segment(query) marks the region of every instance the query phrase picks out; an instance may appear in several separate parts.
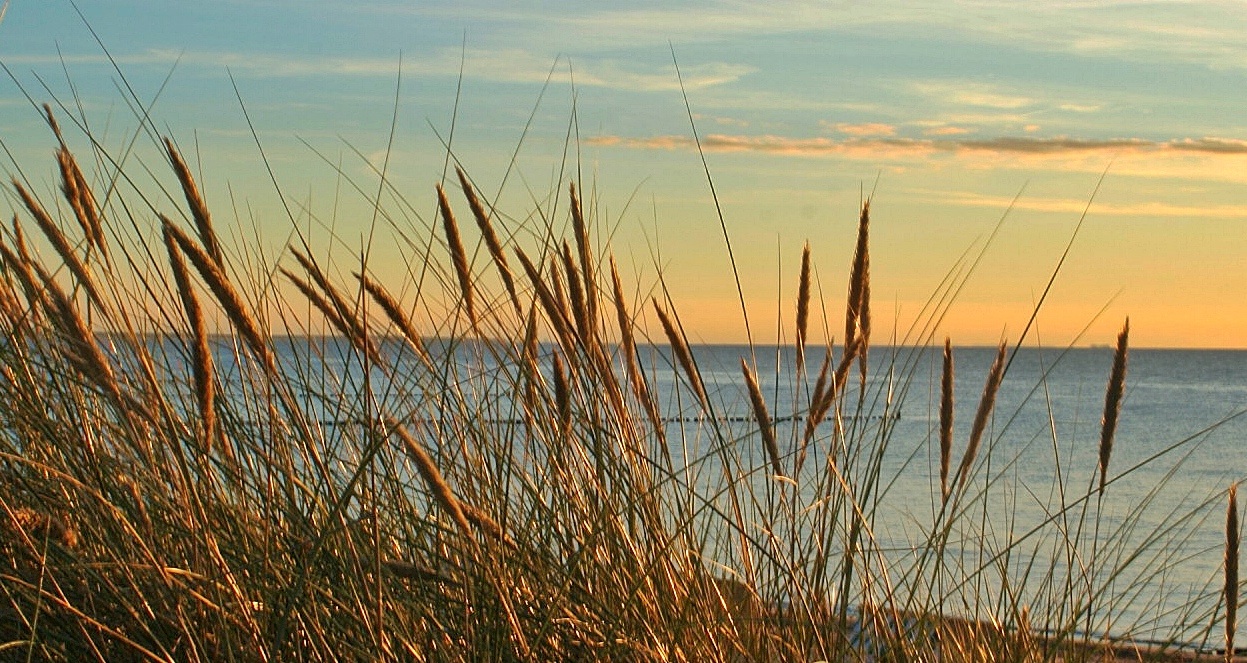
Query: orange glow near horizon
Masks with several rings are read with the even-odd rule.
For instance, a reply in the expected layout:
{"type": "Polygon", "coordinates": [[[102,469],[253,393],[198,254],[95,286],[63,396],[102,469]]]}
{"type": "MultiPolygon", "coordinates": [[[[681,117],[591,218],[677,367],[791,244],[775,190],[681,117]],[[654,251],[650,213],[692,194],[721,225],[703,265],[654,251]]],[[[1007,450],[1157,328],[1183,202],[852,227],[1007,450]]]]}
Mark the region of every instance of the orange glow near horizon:
{"type": "MultiPolygon", "coordinates": [[[[160,214],[185,218],[159,142],[167,134],[193,165],[224,242],[256,281],[291,259],[287,250],[301,240],[348,285],[364,254],[371,272],[416,309],[414,283],[430,233],[438,247],[434,184],[443,183],[463,218],[468,218],[451,166],[465,168],[512,243],[536,254],[547,227],[560,239],[567,222],[566,188],[573,180],[582,191],[600,257],[615,255],[645,317],[650,297],[668,288],[692,340],[723,343],[747,340],[732,271],[738,272],[756,342],[789,338],[800,246],[810,241],[830,335],[837,335],[859,203],[872,196],[872,285],[876,340],[902,338],[947,274],[967,271],[1003,216],[1004,224],[935,334],[972,346],[1020,334],[1085,211],[1085,219],[1030,338],[1051,345],[1111,343],[1122,318],[1131,317],[1135,346],[1247,348],[1247,134],[1239,109],[1247,104],[1247,53],[1237,8],[1206,0],[1158,8],[1127,3],[995,3],[917,8],[911,3],[830,4],[709,2],[691,6],[544,7],[525,11],[380,2],[368,12],[327,2],[173,5],[142,0],[120,8],[95,0],[79,15],[56,3],[16,3],[0,26],[0,61],[11,69],[10,103],[0,105],[5,167],[41,194],[56,196],[52,138],[38,104],[50,102],[93,183],[117,182],[107,197],[142,229],[160,214]],[[361,41],[341,34],[344,22],[371,38],[361,41]],[[727,261],[725,228],[736,264],[727,261]]],[[[438,335],[455,326],[425,311],[425,331],[438,335]]],[[[476,248],[475,228],[463,223],[466,241],[476,248]]]]}

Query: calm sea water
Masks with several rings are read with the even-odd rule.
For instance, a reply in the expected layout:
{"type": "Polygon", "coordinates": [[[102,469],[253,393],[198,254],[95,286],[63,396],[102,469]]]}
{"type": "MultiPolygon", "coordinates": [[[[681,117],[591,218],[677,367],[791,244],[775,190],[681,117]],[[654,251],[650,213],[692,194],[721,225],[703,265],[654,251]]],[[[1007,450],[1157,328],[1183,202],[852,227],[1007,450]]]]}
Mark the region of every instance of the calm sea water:
{"type": "MultiPolygon", "coordinates": [[[[1001,386],[990,428],[969,488],[969,506],[951,531],[948,555],[954,568],[983,569],[965,589],[997,596],[1005,584],[1040,616],[1088,584],[1106,587],[1106,596],[1096,602],[1090,630],[1145,639],[1218,640],[1227,486],[1247,476],[1247,351],[1131,350],[1125,398],[1108,473],[1110,482],[1102,496],[1084,499],[1098,480],[1097,461],[1104,393],[1112,359],[1112,349],[1028,350],[1017,352],[1001,386]]],[[[872,348],[869,379],[863,392],[853,377],[843,427],[862,442],[854,459],[840,459],[848,471],[865,466],[877,448],[878,488],[868,499],[876,545],[900,569],[910,568],[930,536],[940,510],[937,431],[940,349],[872,348]]],[[[802,416],[815,376],[797,376],[792,348],[699,345],[693,349],[713,406],[713,422],[701,411],[665,347],[642,348],[641,355],[663,407],[674,462],[691,466],[683,478],[707,495],[719,495],[724,475],[713,445],[727,437],[739,452],[738,472],[761,494],[773,487],[741,377],[741,358],[755,366],[785,454],[794,449],[793,415],[802,416]]],[[[360,372],[348,349],[328,339],[292,340],[280,348],[284,370],[297,371],[324,391],[305,394],[307,405],[328,425],[353,416],[342,394],[359,394],[360,372]]],[[[490,416],[519,418],[506,375],[514,369],[471,344],[431,350],[454,353],[463,398],[484,404],[490,416]]],[[[956,433],[953,469],[962,456],[994,348],[967,348],[956,350],[956,433]]],[[[406,408],[428,397],[427,381],[376,374],[368,398],[406,408]]],[[[815,447],[795,487],[809,504],[815,472],[826,462],[822,447],[815,447]]],[[[809,372],[817,372],[822,350],[808,356],[809,372]]],[[[229,374],[228,351],[219,366],[229,374]]],[[[825,440],[832,424],[824,424],[819,433],[825,440]]]]}
{"type": "MultiPolygon", "coordinates": [[[[1000,388],[988,437],[969,491],[981,497],[965,515],[964,545],[951,544],[950,551],[965,567],[999,566],[979,580],[998,592],[1003,577],[1038,603],[1046,595],[1062,601],[1071,567],[1075,581],[1092,574],[1112,595],[1098,602],[1091,630],[1128,631],[1140,639],[1177,637],[1197,644],[1216,617],[1222,580],[1226,488],[1247,475],[1247,351],[1131,350],[1126,390],[1103,497],[1077,503],[1098,479],[1098,454],[1105,389],[1112,361],[1111,348],[1059,350],[1024,349],[1016,354],[1000,388]],[[1087,567],[1094,551],[1100,568],[1087,567]],[[1081,538],[1081,544],[1066,545],[1064,538],[1081,538]],[[1095,543],[1094,521],[1099,520],[1099,543],[1095,543]]],[[[875,348],[870,355],[871,377],[859,408],[850,398],[848,427],[857,426],[872,442],[885,429],[888,442],[881,460],[881,492],[873,497],[875,539],[903,566],[926,541],[939,511],[938,408],[941,350],[875,348]]],[[[742,388],[740,359],[756,357],[761,388],[778,420],[801,410],[803,382],[796,381],[792,349],[703,346],[694,350],[720,415],[730,421],[748,421],[751,409],[742,388]]],[[[995,348],[956,349],[954,473],[965,446],[995,348]]],[[[670,410],[690,401],[675,370],[657,371],[670,410]]],[[[821,353],[806,360],[816,372],[821,353]]],[[[757,442],[753,462],[765,463],[757,442]]],[[[663,364],[661,352],[652,361],[663,364]]]]}

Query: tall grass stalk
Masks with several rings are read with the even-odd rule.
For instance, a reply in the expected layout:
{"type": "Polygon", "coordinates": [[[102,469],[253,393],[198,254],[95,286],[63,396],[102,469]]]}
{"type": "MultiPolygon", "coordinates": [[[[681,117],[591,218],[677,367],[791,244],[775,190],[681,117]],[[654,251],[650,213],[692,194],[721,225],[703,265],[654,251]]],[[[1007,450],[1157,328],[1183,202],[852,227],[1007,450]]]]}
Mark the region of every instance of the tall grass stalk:
{"type": "Polygon", "coordinates": [[[1226,536],[1224,577],[1225,625],[1225,658],[1227,662],[1232,661],[1235,655],[1235,634],[1237,627],[1237,611],[1239,600],[1239,587],[1240,537],[1237,501],[1237,482],[1229,487],[1225,532],[1226,536]]]}

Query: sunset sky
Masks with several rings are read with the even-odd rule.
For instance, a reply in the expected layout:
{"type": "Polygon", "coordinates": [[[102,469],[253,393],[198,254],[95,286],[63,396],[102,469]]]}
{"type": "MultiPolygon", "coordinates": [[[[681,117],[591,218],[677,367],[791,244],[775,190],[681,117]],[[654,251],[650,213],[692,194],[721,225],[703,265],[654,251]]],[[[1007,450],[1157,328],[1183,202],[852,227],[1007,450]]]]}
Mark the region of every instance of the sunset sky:
{"type": "MultiPolygon", "coordinates": [[[[591,198],[596,230],[644,293],[662,271],[695,341],[742,341],[743,329],[725,246],[673,62],[674,53],[723,211],[758,340],[774,340],[777,316],[790,327],[802,244],[810,241],[831,329],[839,328],[859,201],[873,190],[872,267],[876,334],[904,334],[947,273],[989,234],[1015,196],[1021,197],[942,326],[957,344],[990,344],[1021,332],[1085,207],[1088,217],[1039,319],[1039,339],[1047,345],[1066,345],[1091,324],[1080,344],[1109,343],[1128,314],[1135,346],[1247,347],[1247,2],[949,2],[539,2],[518,10],[509,2],[78,0],[82,18],[67,0],[12,0],[0,28],[0,60],[17,80],[0,74],[0,133],[6,177],[20,169],[48,193],[54,185],[53,140],[27,98],[63,104],[62,117],[82,117],[111,152],[124,153],[146,105],[153,125],[187,151],[234,246],[259,234],[277,250],[298,222],[337,237],[344,261],[357,251],[373,218],[364,199],[375,194],[381,164],[420,218],[433,218],[433,186],[443,178],[447,142],[481,188],[518,222],[539,205],[548,209],[575,178],[591,198]],[[264,169],[244,108],[270,161],[290,215],[264,169]],[[339,168],[365,191],[357,194],[334,172],[339,168]]],[[[161,170],[153,137],[140,131],[131,168],[161,170]]],[[[398,255],[381,250],[374,272],[391,260],[400,279],[398,255]]],[[[178,210],[176,198],[154,199],[157,209],[178,210]]]]}

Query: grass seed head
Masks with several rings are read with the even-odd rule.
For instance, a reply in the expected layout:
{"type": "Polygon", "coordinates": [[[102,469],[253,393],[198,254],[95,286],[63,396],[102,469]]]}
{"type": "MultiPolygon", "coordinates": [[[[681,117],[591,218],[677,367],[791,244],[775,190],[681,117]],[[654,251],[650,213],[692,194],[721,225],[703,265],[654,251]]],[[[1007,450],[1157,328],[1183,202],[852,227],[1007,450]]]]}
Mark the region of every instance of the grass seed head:
{"type": "Polygon", "coordinates": [[[1003,377],[1007,354],[1007,344],[1002,341],[987,377],[984,388],[971,430],[969,441],[958,470],[958,488],[963,487],[967,482],[993,410],[997,394],[1003,377]]]}
{"type": "Polygon", "coordinates": [[[949,494],[948,476],[950,470],[954,424],[954,364],[951,340],[946,338],[943,353],[939,418],[940,468],[941,490],[943,499],[947,499],[949,494]]]}
{"type": "Polygon", "coordinates": [[[217,299],[225,313],[252,351],[270,373],[276,375],[277,367],[275,358],[259,326],[247,307],[216,261],[170,220],[166,217],[160,216],[164,227],[173,238],[217,299]]]}
{"type": "Polygon", "coordinates": [[[175,283],[193,333],[193,376],[204,438],[203,442],[205,453],[210,452],[217,427],[215,402],[216,396],[214,373],[214,363],[201,308],[191,285],[188,271],[176,241],[171,232],[164,228],[162,234],[163,239],[173,272],[175,283]]]}
{"type": "Polygon", "coordinates": [[[422,336],[418,333],[409,317],[395,298],[378,282],[364,275],[356,273],[355,277],[360,281],[365,290],[381,308],[386,317],[397,327],[410,344],[418,356],[428,364],[429,358],[422,336]]]}
{"type": "Polygon", "coordinates": [[[573,226],[579,256],[581,281],[584,285],[584,301],[586,309],[585,317],[589,320],[596,320],[598,303],[596,268],[587,225],[583,213],[581,202],[577,194],[575,184],[569,183],[570,204],[573,226]]]}
{"type": "Polygon", "coordinates": [[[758,425],[766,453],[771,464],[773,476],[783,476],[781,459],[774,428],[769,412],[757,381],[755,373],[742,357],[741,366],[754,415],[758,425]]]}
{"type": "Polygon", "coordinates": [[[172,140],[166,136],[164,140],[167,155],[183,190],[184,196],[190,209],[195,226],[207,253],[219,267],[224,265],[222,251],[212,224],[209,210],[187,165],[181,157],[172,140]]]}
{"type": "Polygon", "coordinates": [[[391,419],[386,422],[389,430],[399,438],[434,499],[443,510],[449,515],[465,536],[471,536],[471,528],[458,500],[433,459],[425,449],[407,430],[404,426],[395,420],[391,419]]]}
{"type": "Polygon", "coordinates": [[[68,239],[39,203],[15,177],[12,182],[14,188],[37,224],[76,279],[96,305],[103,308],[104,304],[94,280],[84,263],[71,246],[68,239]]]}
{"type": "Polygon", "coordinates": [[[515,309],[517,317],[522,317],[522,312],[514,282],[514,278],[500,240],[496,232],[491,219],[472,186],[469,179],[462,169],[456,167],[456,172],[475,220],[515,309]]]}
{"type": "MultiPolygon", "coordinates": [[[[869,215],[870,202],[868,199],[862,206],[859,218],[858,235],[850,277],[846,309],[845,346],[849,347],[858,342],[860,337],[865,337],[869,331],[869,215]]],[[[866,346],[867,340],[863,338],[861,342],[862,349],[866,346]]]]}
{"type": "Polygon", "coordinates": [[[460,287],[464,308],[473,327],[477,326],[474,291],[472,285],[472,278],[467,259],[466,253],[455,218],[444,190],[440,184],[436,186],[439,208],[442,219],[448,247],[460,287]]]}
{"type": "Polygon", "coordinates": [[[102,227],[95,204],[94,198],[76,161],[67,148],[61,147],[57,152],[57,159],[62,178],[62,194],[69,204],[89,245],[104,253],[105,247],[102,227]]]}
{"type": "Polygon", "coordinates": [[[705,388],[691,351],[682,335],[668,314],[659,304],[658,300],[653,298],[652,303],[671,348],[688,379],[700,404],[704,408],[708,408],[709,403],[705,388]]]}
{"type": "Polygon", "coordinates": [[[1106,389],[1101,436],[1099,447],[1099,490],[1103,492],[1107,479],[1107,475],[1124,388],[1127,369],[1128,351],[1129,319],[1127,318],[1118,337],[1109,379],[1106,389]]]}
{"type": "Polygon", "coordinates": [[[807,241],[802,252],[802,260],[798,288],[798,293],[796,309],[796,361],[798,366],[804,366],[805,349],[809,317],[810,289],[810,248],[807,241]]]}

